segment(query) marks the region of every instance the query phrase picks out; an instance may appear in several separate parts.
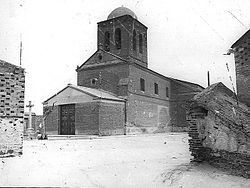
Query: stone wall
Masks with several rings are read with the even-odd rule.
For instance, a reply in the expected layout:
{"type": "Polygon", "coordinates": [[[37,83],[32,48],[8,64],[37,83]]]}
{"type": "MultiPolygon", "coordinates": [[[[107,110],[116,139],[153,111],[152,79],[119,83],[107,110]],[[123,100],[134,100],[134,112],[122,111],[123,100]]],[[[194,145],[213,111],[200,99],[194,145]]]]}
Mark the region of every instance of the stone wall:
{"type": "Polygon", "coordinates": [[[0,97],[1,95],[0,104],[0,157],[13,156],[22,154],[23,137],[23,133],[24,119],[23,120],[24,113],[24,96],[25,80],[24,69],[22,68],[0,60],[0,97]]]}
{"type": "Polygon", "coordinates": [[[0,118],[0,157],[7,156],[14,156],[22,154],[23,133],[23,119],[21,118],[15,118],[8,117],[4,118],[0,118]]]}
{"type": "Polygon", "coordinates": [[[220,84],[218,84],[206,89],[206,91],[194,97],[194,99],[190,105],[187,121],[189,122],[189,134],[190,138],[189,142],[191,154],[194,158],[191,160],[196,162],[203,161],[207,161],[216,166],[224,168],[234,174],[240,175],[249,178],[250,176],[250,110],[244,105],[235,101],[237,100],[231,96],[230,90],[226,91],[226,87],[220,84]]]}

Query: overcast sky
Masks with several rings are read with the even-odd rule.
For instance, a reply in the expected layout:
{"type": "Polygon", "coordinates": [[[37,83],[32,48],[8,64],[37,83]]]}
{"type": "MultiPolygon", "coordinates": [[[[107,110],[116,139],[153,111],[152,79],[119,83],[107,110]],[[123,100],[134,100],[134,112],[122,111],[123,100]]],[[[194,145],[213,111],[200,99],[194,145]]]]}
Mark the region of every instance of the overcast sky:
{"type": "Polygon", "coordinates": [[[42,115],[42,102],[63,88],[69,83],[76,84],[76,67],[89,58],[97,50],[97,22],[105,20],[112,10],[122,5],[134,11],[139,21],[148,27],[148,62],[149,68],[166,76],[197,83],[205,87],[207,86],[207,71],[210,70],[211,83],[222,82],[232,90],[229,75],[233,76],[235,83],[235,74],[233,56],[227,56],[223,55],[237,39],[247,31],[250,25],[250,0],[140,0],[71,0],[0,0],[0,59],[16,65],[20,63],[19,54],[20,34],[22,33],[23,48],[22,59],[22,66],[26,71],[26,77],[25,100],[26,104],[30,99],[35,105],[34,112],[42,115]],[[230,72],[227,71],[226,63],[230,64],[230,72]]]}

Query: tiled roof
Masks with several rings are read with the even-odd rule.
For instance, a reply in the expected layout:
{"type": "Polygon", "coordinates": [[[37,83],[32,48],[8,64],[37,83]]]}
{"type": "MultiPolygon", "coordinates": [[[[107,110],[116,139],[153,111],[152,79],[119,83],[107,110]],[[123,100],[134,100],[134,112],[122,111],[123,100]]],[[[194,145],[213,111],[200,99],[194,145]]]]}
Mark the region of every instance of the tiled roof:
{"type": "Polygon", "coordinates": [[[105,91],[101,89],[97,89],[80,86],[77,86],[70,84],[69,83],[68,87],[72,88],[85,93],[88,94],[89,94],[98,98],[107,99],[113,100],[124,101],[124,99],[120,98],[109,92],[105,91]]]}
{"type": "Polygon", "coordinates": [[[62,92],[66,89],[69,88],[74,89],[81,92],[96,98],[99,99],[111,100],[116,101],[125,101],[125,99],[120,98],[109,92],[105,91],[101,89],[87,88],[89,87],[77,86],[72,84],[68,84],[67,86],[54,95],[43,102],[43,104],[44,104],[57,95],[62,92]]]}

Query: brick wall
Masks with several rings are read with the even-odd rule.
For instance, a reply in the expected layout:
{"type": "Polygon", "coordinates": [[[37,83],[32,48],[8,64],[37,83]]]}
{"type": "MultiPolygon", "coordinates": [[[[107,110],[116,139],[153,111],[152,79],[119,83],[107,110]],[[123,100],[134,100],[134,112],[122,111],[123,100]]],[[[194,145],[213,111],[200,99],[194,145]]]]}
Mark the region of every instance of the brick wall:
{"type": "Polygon", "coordinates": [[[250,33],[248,32],[237,44],[234,49],[235,66],[236,70],[236,77],[237,93],[238,97],[241,102],[247,104],[249,107],[250,105],[250,58],[250,33]]]}
{"type": "MultiPolygon", "coordinates": [[[[87,134],[92,135],[115,135],[124,134],[125,119],[124,108],[125,106],[123,102],[100,102],[93,102],[79,103],[75,104],[75,135],[85,135],[87,134]]],[[[45,119],[46,133],[49,135],[58,135],[58,132],[60,124],[60,106],[50,106],[44,108],[44,114],[47,114],[45,119]]]]}
{"type": "Polygon", "coordinates": [[[119,96],[123,96],[127,94],[127,90],[128,80],[127,82],[128,74],[128,65],[124,64],[120,65],[107,66],[97,67],[90,69],[84,69],[78,72],[77,75],[78,75],[77,80],[77,84],[81,86],[89,87],[94,88],[100,88],[106,91],[112,92],[113,93],[119,96]],[[91,84],[91,80],[96,78],[97,80],[96,84],[91,84]]]}
{"type": "Polygon", "coordinates": [[[116,18],[101,22],[98,23],[98,45],[104,45],[104,34],[107,30],[110,34],[110,52],[126,59],[130,56],[139,60],[138,63],[143,66],[147,67],[147,27],[146,27],[137,20],[135,20],[130,16],[126,15],[118,18],[116,18]],[[115,46],[114,35],[114,28],[120,28],[121,30],[121,49],[117,50],[115,46]],[[135,51],[134,52],[132,42],[133,38],[132,37],[133,29],[135,29],[137,33],[137,50],[135,51]],[[139,46],[138,48],[139,40],[139,33],[143,34],[143,53],[139,53],[139,46]]]}
{"type": "Polygon", "coordinates": [[[91,134],[98,135],[99,133],[99,126],[98,128],[99,122],[99,115],[98,117],[99,109],[99,104],[96,102],[91,102],[87,103],[84,103],[76,104],[75,115],[75,133],[76,135],[81,134],[91,134]]]}
{"type": "Polygon", "coordinates": [[[124,112],[125,104],[120,102],[108,102],[110,103],[105,102],[101,102],[100,104],[99,115],[99,121],[100,131],[100,135],[121,135],[125,134],[125,110],[124,112]]]}
{"type": "Polygon", "coordinates": [[[169,100],[169,97],[167,97],[166,92],[166,87],[170,88],[169,89],[169,94],[171,89],[170,86],[170,80],[168,80],[165,78],[155,74],[149,71],[145,71],[145,70],[138,67],[139,66],[130,65],[129,68],[129,85],[128,89],[130,93],[134,93],[140,95],[147,96],[151,98],[159,99],[167,101],[169,100]],[[141,91],[140,88],[140,78],[144,79],[145,81],[145,91],[141,91]],[[154,82],[158,84],[158,94],[155,94],[154,86],[154,82]]]}
{"type": "Polygon", "coordinates": [[[152,133],[169,131],[169,127],[168,126],[170,121],[168,101],[163,101],[158,99],[150,98],[147,97],[134,94],[130,94],[128,97],[127,106],[127,134],[148,133],[152,133]]]}
{"type": "Polygon", "coordinates": [[[101,48],[102,49],[98,49],[88,60],[83,63],[83,68],[89,68],[94,66],[98,66],[114,64],[122,63],[124,62],[123,59],[119,58],[117,58],[117,56],[112,55],[114,54],[107,53],[101,48]]]}
{"type": "Polygon", "coordinates": [[[23,69],[7,63],[0,61],[0,97],[1,95],[0,104],[0,116],[12,116],[23,117],[24,113],[24,94],[25,80],[24,71],[23,69]]]}
{"type": "Polygon", "coordinates": [[[147,133],[164,132],[169,130],[169,124],[170,120],[169,111],[169,98],[166,94],[166,87],[168,87],[170,93],[170,82],[167,80],[151,73],[152,72],[145,71],[133,65],[129,66],[130,71],[129,80],[127,104],[127,134],[147,133]],[[140,86],[140,78],[143,78],[145,81],[145,91],[141,91],[140,86]],[[158,83],[158,94],[155,94],[154,83],[158,83]]]}
{"type": "Polygon", "coordinates": [[[196,94],[200,92],[194,92],[193,90],[173,81],[171,81],[171,90],[170,97],[171,95],[170,106],[171,126],[172,127],[171,130],[174,131],[188,131],[188,124],[186,120],[186,110],[187,104],[195,95],[196,94]]]}
{"type": "Polygon", "coordinates": [[[0,104],[0,156],[13,156],[22,154],[23,136],[23,132],[24,118],[23,120],[24,112],[24,88],[25,80],[24,69],[0,60],[0,97],[1,95],[0,104]]]}

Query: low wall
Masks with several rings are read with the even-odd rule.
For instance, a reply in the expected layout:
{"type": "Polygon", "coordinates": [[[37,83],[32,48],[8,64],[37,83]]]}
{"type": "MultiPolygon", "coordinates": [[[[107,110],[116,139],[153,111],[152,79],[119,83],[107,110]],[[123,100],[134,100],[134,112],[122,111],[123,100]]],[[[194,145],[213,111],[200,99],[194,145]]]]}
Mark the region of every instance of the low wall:
{"type": "Polygon", "coordinates": [[[249,135],[247,131],[241,127],[235,128],[228,122],[224,119],[218,115],[201,107],[196,107],[198,108],[191,109],[187,117],[189,124],[189,135],[190,137],[189,142],[191,154],[193,157],[192,161],[196,162],[207,161],[211,164],[225,169],[233,174],[242,176],[250,179],[250,140],[249,135]]]}
{"type": "Polygon", "coordinates": [[[22,154],[23,140],[23,118],[13,118],[7,117],[9,118],[0,118],[0,156],[3,157],[15,156],[20,155],[22,154]]]}

